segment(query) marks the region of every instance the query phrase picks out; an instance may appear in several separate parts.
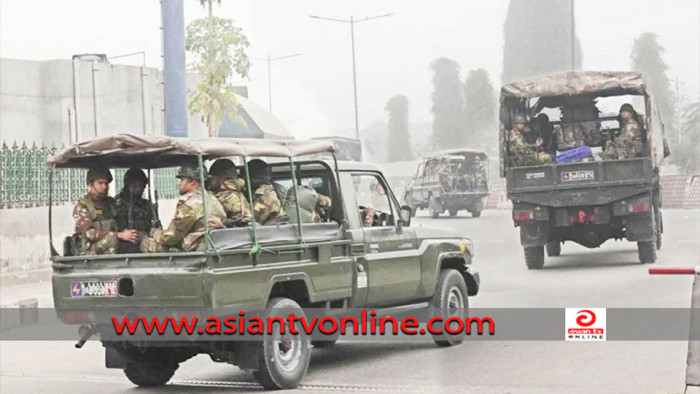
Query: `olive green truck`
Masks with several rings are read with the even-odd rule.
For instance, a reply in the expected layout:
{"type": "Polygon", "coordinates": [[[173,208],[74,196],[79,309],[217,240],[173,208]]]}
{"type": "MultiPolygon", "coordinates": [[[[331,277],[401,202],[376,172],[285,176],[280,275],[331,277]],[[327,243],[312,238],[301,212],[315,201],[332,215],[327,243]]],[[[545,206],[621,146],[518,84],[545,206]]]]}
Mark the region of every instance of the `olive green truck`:
{"type": "MultiPolygon", "coordinates": [[[[465,236],[444,230],[411,226],[411,208],[400,206],[381,173],[373,165],[355,162],[295,161],[296,157],[334,151],[335,144],[323,141],[270,141],[215,138],[190,139],[122,134],[88,141],[66,149],[48,159],[53,168],[85,168],[97,163],[113,168],[136,167],[151,169],[177,166],[185,158],[196,158],[202,163],[221,157],[240,157],[243,164],[251,157],[283,158],[270,164],[274,181],[290,190],[311,185],[320,193],[330,196],[333,202],[324,222],[299,224],[291,214],[289,225],[255,226],[209,230],[205,233],[207,251],[199,252],[73,256],[61,255],[52,248],[54,306],[60,311],[79,310],[97,311],[115,308],[160,308],[168,310],[263,310],[275,315],[275,310],[296,311],[296,316],[303,316],[305,308],[321,309],[331,315],[355,308],[377,309],[420,304],[466,317],[468,309],[468,296],[477,295],[480,283],[479,276],[472,264],[474,253],[472,241],[465,236]],[[382,194],[369,186],[377,182],[384,187],[382,194]]],[[[308,369],[312,346],[330,345],[338,336],[319,343],[303,333],[293,335],[267,334],[259,341],[129,341],[104,341],[107,367],[123,369],[129,380],[142,387],[166,384],[182,362],[198,354],[209,354],[214,361],[230,363],[252,372],[265,388],[292,388],[297,386],[308,369]]],[[[110,327],[98,325],[89,314],[58,313],[65,323],[79,325],[83,340],[92,335],[105,336],[110,327]]],[[[464,336],[433,336],[438,345],[446,346],[460,343],[464,336]]],[[[241,166],[241,177],[247,178],[247,166],[241,166]]]]}

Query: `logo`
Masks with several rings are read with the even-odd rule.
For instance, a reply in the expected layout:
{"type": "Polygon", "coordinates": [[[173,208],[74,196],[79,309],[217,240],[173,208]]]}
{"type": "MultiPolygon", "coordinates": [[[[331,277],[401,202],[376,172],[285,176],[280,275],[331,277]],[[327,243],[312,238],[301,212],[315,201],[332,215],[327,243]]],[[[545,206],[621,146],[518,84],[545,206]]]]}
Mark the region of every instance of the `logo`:
{"type": "Polygon", "coordinates": [[[581,171],[561,172],[561,180],[566,182],[567,181],[578,181],[595,180],[595,174],[593,170],[584,170],[586,171],[581,171]]]}
{"type": "Polygon", "coordinates": [[[116,280],[109,280],[107,281],[75,282],[71,283],[71,297],[118,297],[118,286],[116,280]]]}
{"type": "Polygon", "coordinates": [[[566,308],[565,313],[565,341],[606,341],[606,308],[566,308]]]}

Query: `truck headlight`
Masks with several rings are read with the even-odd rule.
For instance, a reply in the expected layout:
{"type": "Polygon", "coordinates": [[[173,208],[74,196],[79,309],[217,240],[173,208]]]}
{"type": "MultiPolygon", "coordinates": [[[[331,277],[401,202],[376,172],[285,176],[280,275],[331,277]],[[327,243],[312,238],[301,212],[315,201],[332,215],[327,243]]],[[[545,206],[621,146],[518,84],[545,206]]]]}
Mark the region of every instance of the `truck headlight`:
{"type": "Polygon", "coordinates": [[[467,238],[460,240],[459,247],[460,251],[464,253],[468,253],[469,255],[473,257],[474,255],[474,247],[473,243],[471,239],[465,239],[467,238]]]}

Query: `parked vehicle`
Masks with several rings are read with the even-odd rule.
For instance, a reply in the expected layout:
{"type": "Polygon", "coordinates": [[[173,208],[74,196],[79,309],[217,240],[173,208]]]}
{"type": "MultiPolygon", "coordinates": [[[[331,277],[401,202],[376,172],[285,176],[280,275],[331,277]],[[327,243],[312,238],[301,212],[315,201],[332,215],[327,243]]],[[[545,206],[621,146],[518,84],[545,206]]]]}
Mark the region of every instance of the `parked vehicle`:
{"type": "MultiPolygon", "coordinates": [[[[313,184],[318,191],[333,200],[326,222],[312,223],[209,229],[205,232],[207,250],[200,252],[75,256],[59,255],[52,247],[53,287],[54,303],[64,323],[81,325],[83,340],[93,334],[107,335],[110,327],[98,325],[93,313],[118,308],[158,308],[171,315],[193,310],[216,311],[222,308],[238,311],[263,311],[270,316],[291,310],[303,318],[306,308],[318,308],[331,315],[353,308],[386,308],[424,303],[440,314],[450,310],[450,316],[467,317],[469,304],[468,297],[478,294],[480,279],[473,265],[474,249],[470,239],[447,230],[411,226],[411,208],[400,206],[382,174],[371,164],[353,162],[295,161],[300,156],[335,152],[335,144],[323,141],[242,140],[223,138],[189,139],[149,136],[118,135],[85,142],[68,148],[48,159],[53,168],[86,167],[98,162],[111,168],[133,166],[149,169],[176,166],[184,159],[196,158],[202,163],[214,158],[236,156],[246,163],[249,157],[288,158],[287,162],[270,164],[274,181],[291,189],[313,184]],[[85,285],[97,289],[89,295],[75,290],[85,285]],[[376,194],[370,185],[381,185],[385,193],[376,194]],[[69,313],[79,309],[90,313],[69,313]],[[109,287],[112,291],[97,291],[109,287]]],[[[175,341],[138,340],[103,341],[107,367],[122,369],[132,382],[141,386],[165,385],[182,362],[200,353],[209,354],[213,361],[230,363],[252,372],[265,388],[294,388],[308,371],[312,340],[302,331],[295,335],[288,334],[265,335],[260,341],[179,340],[175,341]]],[[[458,345],[465,335],[434,335],[435,342],[441,346],[458,345]]],[[[337,337],[316,344],[329,346],[337,337]]],[[[245,164],[240,174],[249,173],[245,164]]]]}

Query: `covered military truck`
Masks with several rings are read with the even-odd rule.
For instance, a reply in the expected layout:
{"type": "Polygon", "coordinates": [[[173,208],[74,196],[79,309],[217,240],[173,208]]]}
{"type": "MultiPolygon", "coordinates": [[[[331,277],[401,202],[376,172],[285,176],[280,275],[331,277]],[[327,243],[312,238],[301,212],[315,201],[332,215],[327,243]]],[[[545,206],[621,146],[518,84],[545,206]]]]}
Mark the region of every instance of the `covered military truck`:
{"type": "Polygon", "coordinates": [[[657,250],[661,247],[662,222],[659,176],[659,166],[669,154],[664,138],[664,129],[652,94],[642,75],[635,72],[583,71],[562,73],[509,84],[502,87],[500,98],[500,175],[506,179],[507,194],[513,203],[512,215],[515,226],[520,228],[520,237],[528,269],[543,268],[545,248],[549,257],[560,256],[562,242],[572,241],[589,248],[596,248],[609,239],[624,239],[637,243],[639,260],[643,263],[655,263],[657,250]],[[632,103],[637,113],[641,136],[639,153],[627,158],[602,160],[600,154],[609,142],[620,138],[621,128],[617,113],[623,103],[632,103]],[[553,157],[553,163],[518,166],[509,147],[510,134],[516,116],[528,118],[530,124],[525,136],[533,142],[539,137],[541,149],[553,157]],[[541,118],[552,120],[542,124],[541,118]]]}
{"type": "Polygon", "coordinates": [[[413,180],[406,190],[404,196],[405,203],[411,207],[414,214],[420,209],[428,209],[432,218],[437,218],[446,211],[453,217],[457,215],[460,210],[467,210],[475,218],[480,216],[484,206],[484,199],[489,195],[488,174],[488,156],[484,151],[463,148],[439,151],[425,158],[418,166],[413,180]]]}
{"type": "MultiPolygon", "coordinates": [[[[301,329],[298,322],[284,320],[285,331],[274,330],[252,339],[238,340],[233,336],[189,336],[177,337],[114,335],[114,328],[99,317],[137,318],[155,307],[160,315],[180,319],[198,317],[238,318],[248,312],[281,320],[291,312],[298,318],[312,310],[330,316],[366,308],[380,309],[411,306],[429,311],[433,316],[467,318],[469,296],[478,294],[480,279],[472,263],[474,252],[472,241],[462,235],[440,229],[411,226],[410,207],[401,207],[376,166],[362,163],[295,159],[308,155],[335,152],[335,144],[325,141],[287,141],[217,138],[188,139],[122,134],[79,143],[48,158],[52,168],[88,168],[97,164],[110,168],[137,167],[150,170],[181,165],[183,161],[195,159],[201,164],[220,157],[241,157],[240,177],[251,185],[247,162],[250,157],[284,158],[288,161],[269,164],[275,188],[306,188],[310,186],[333,201],[328,212],[320,222],[306,221],[298,205],[290,224],[260,226],[253,221],[252,226],[216,229],[207,228],[203,235],[206,247],[205,251],[98,255],[60,255],[51,244],[53,299],[60,318],[66,323],[80,325],[80,347],[93,335],[99,336],[105,349],[105,366],[124,370],[128,379],[140,386],[158,386],[168,382],[181,363],[198,354],[208,354],[213,361],[233,364],[252,373],[265,388],[292,388],[298,385],[308,369],[312,346],[329,346],[338,338],[337,334],[315,340],[301,329]],[[384,193],[370,196],[368,184],[382,184],[384,193]],[[296,324],[297,335],[290,330],[296,324]]],[[[459,344],[465,335],[437,333],[432,337],[440,347],[459,344]]],[[[207,183],[202,170],[200,184],[207,183]]],[[[248,201],[253,199],[248,187],[248,201]]]]}

